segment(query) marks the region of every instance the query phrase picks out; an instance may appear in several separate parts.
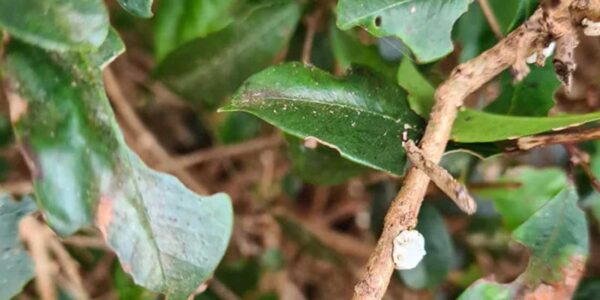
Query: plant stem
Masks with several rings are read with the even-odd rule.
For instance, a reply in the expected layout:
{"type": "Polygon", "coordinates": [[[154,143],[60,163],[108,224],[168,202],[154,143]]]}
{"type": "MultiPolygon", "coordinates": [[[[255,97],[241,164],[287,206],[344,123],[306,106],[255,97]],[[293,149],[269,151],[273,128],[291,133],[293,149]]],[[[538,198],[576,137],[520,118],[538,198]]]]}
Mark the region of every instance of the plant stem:
{"type": "MultiPolygon", "coordinates": [[[[529,70],[525,62],[526,56],[541,51],[549,39],[560,39],[563,34],[571,32],[574,25],[580,22],[571,15],[571,4],[585,5],[576,0],[563,0],[555,6],[537,10],[528,20],[495,46],[473,59],[456,67],[449,78],[437,88],[435,95],[436,102],[432,110],[431,117],[420,145],[427,158],[435,163],[439,163],[450,135],[452,125],[465,98],[505,69],[514,65],[515,78],[523,78],[529,70]]],[[[414,167],[411,166],[404,180],[402,188],[396,197],[387,213],[383,231],[364,271],[363,277],[355,287],[354,299],[381,299],[385,293],[394,267],[392,259],[393,239],[401,232],[415,227],[421,203],[430,180],[427,175],[414,167]]],[[[576,7],[579,12],[583,12],[587,7],[576,7]]]]}

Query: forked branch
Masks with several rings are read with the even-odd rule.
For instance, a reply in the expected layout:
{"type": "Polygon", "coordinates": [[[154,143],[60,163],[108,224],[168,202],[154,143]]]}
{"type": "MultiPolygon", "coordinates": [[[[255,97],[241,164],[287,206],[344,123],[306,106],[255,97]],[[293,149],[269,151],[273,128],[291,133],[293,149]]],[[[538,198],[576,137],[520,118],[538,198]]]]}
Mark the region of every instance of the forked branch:
{"type": "MultiPolygon", "coordinates": [[[[576,33],[584,18],[598,20],[600,8],[600,0],[563,0],[561,1],[545,1],[539,9],[523,24],[492,48],[473,59],[456,67],[449,78],[438,87],[435,96],[436,102],[434,106],[424,135],[421,141],[422,152],[431,162],[438,163],[444,152],[454,120],[466,97],[507,68],[512,67],[515,78],[520,81],[529,72],[525,59],[532,54],[542,55],[541,51],[553,41],[561,44],[555,56],[554,64],[558,69],[559,78],[565,83],[569,83],[574,64],[572,60],[572,53],[560,53],[560,51],[572,51],[577,44],[576,33]]],[[[416,224],[421,203],[430,180],[428,176],[415,167],[411,167],[405,177],[402,188],[392,204],[386,216],[383,232],[367,265],[362,278],[355,287],[354,299],[382,299],[394,268],[392,256],[394,238],[403,231],[413,229],[416,224]]]]}

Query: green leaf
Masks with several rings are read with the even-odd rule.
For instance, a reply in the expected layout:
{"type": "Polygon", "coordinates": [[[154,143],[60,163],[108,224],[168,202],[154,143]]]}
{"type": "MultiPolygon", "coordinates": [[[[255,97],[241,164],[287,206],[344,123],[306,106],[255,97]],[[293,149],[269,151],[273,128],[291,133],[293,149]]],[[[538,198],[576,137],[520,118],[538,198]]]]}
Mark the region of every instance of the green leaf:
{"type": "Polygon", "coordinates": [[[421,136],[423,121],[409,109],[404,92],[395,84],[366,71],[353,72],[344,78],[337,78],[316,68],[296,63],[289,63],[270,68],[253,76],[244,84],[233,98],[232,103],[222,109],[226,111],[244,111],[254,114],[289,134],[304,139],[311,137],[317,139],[323,144],[337,150],[344,158],[375,169],[402,175],[404,169],[405,155],[401,142],[402,133],[408,128],[409,137],[416,140],[421,136]]]}
{"type": "Polygon", "coordinates": [[[217,132],[217,136],[220,142],[224,144],[232,144],[239,143],[257,136],[260,132],[261,126],[264,123],[259,119],[252,115],[247,113],[237,113],[230,113],[226,115],[224,120],[218,125],[217,132]]]}
{"type": "Polygon", "coordinates": [[[104,68],[120,55],[125,52],[125,46],[118,33],[114,28],[110,28],[109,32],[105,40],[95,52],[89,56],[90,61],[96,66],[102,69],[104,68]]]}
{"type": "MultiPolygon", "coordinates": [[[[454,33],[455,41],[461,44],[460,62],[464,62],[477,56],[497,43],[498,39],[493,33],[487,20],[478,4],[474,4],[469,9],[457,22],[454,33]]],[[[494,0],[488,1],[497,20],[500,26],[502,33],[506,34],[514,29],[530,16],[534,11],[538,4],[536,0],[494,0]]]]}
{"type": "Polygon", "coordinates": [[[156,70],[157,77],[165,83],[174,91],[193,103],[203,105],[209,108],[214,108],[227,96],[238,88],[243,81],[253,74],[270,65],[277,53],[284,48],[294,29],[300,17],[300,5],[294,1],[279,3],[268,5],[263,4],[252,10],[249,16],[233,23],[223,30],[202,38],[195,39],[174,51],[163,60],[156,70]]]}
{"type": "Polygon", "coordinates": [[[505,285],[493,282],[488,282],[484,280],[479,280],[466,290],[460,295],[459,300],[483,300],[481,299],[490,300],[506,300],[513,299],[514,295],[514,291],[510,288],[505,286],[505,285]]]}
{"type": "Polygon", "coordinates": [[[555,92],[561,84],[557,78],[552,64],[546,63],[545,67],[541,68],[534,66],[531,70],[530,74],[523,80],[515,85],[513,85],[513,76],[508,72],[504,72],[500,77],[501,85],[500,87],[501,95],[485,109],[486,112],[509,115],[522,116],[547,116],[549,111],[555,104],[553,97],[555,92]]]}
{"type": "Polygon", "coordinates": [[[519,138],[544,132],[578,126],[590,122],[600,120],[600,113],[592,113],[577,115],[561,115],[549,117],[530,117],[512,116],[495,114],[469,109],[462,109],[459,113],[452,129],[451,138],[454,142],[471,143],[488,142],[519,138]]]}
{"type": "Polygon", "coordinates": [[[345,70],[348,70],[352,64],[356,64],[368,67],[380,73],[388,78],[394,78],[395,68],[394,64],[386,61],[380,55],[376,45],[366,45],[362,44],[358,37],[351,31],[342,31],[337,28],[333,22],[330,25],[330,33],[333,53],[340,67],[345,70]]]}
{"type": "Polygon", "coordinates": [[[490,282],[484,279],[477,281],[461,295],[460,299],[489,299],[486,295],[497,295],[495,299],[510,299],[518,294],[520,298],[527,298],[529,293],[535,294],[537,287],[543,284],[546,295],[554,289],[573,289],[573,281],[581,277],[589,250],[588,228],[584,213],[577,206],[578,195],[573,188],[566,188],[529,218],[529,219],[513,232],[513,238],[527,247],[530,251],[531,257],[527,269],[514,282],[507,284],[501,284],[490,282]]]}
{"type": "Polygon", "coordinates": [[[494,201],[494,205],[501,215],[505,226],[511,231],[520,225],[546,203],[567,186],[567,179],[563,170],[556,168],[537,169],[529,168],[519,168],[512,170],[500,179],[500,182],[513,183],[519,183],[522,185],[517,188],[491,188],[472,190],[474,194],[494,201]]]}
{"type": "Polygon", "coordinates": [[[362,173],[367,169],[359,165],[340,156],[340,153],[326,146],[319,145],[314,149],[307,148],[299,138],[287,135],[286,138],[290,155],[292,159],[292,166],[294,173],[307,182],[317,185],[333,185],[342,183],[351,178],[362,173]]]}
{"type": "Polygon", "coordinates": [[[170,0],[166,1],[160,1],[156,14],[154,29],[154,44],[157,61],[161,61],[168,53],[182,45],[196,38],[204,37],[211,33],[221,30],[231,22],[231,17],[229,14],[229,9],[236,0],[170,0]]]}
{"type": "Polygon", "coordinates": [[[32,260],[19,238],[19,223],[21,219],[36,210],[35,203],[30,197],[26,197],[19,201],[14,201],[5,193],[0,196],[0,299],[10,299],[18,294],[22,289],[34,276],[34,265],[32,260]]]}
{"type": "Polygon", "coordinates": [[[0,0],[0,27],[4,27],[11,35],[27,42],[47,49],[60,51],[73,50],[85,50],[94,49],[101,45],[108,34],[109,22],[106,9],[102,0],[0,0]]]}
{"type": "Polygon", "coordinates": [[[435,88],[431,85],[427,79],[422,76],[410,59],[404,58],[402,61],[398,70],[397,77],[398,84],[408,92],[408,101],[412,109],[421,116],[425,118],[429,118],[429,115],[435,101],[434,96],[435,92],[435,88]]]}
{"type": "Polygon", "coordinates": [[[30,164],[37,201],[49,224],[60,234],[67,235],[93,223],[100,229],[111,248],[115,250],[124,269],[133,275],[135,282],[153,291],[160,291],[176,299],[184,299],[210,276],[225,252],[232,229],[232,209],[228,195],[196,196],[173,177],[150,170],[126,145],[103,89],[101,70],[94,65],[96,61],[82,56],[63,57],[20,42],[11,42],[8,48],[5,67],[11,83],[6,86],[12,109],[21,109],[13,125],[16,137],[30,164]]]}
{"type": "Polygon", "coordinates": [[[338,20],[337,24],[343,31],[356,26],[361,26],[374,35],[380,37],[393,35],[401,39],[414,53],[417,59],[423,63],[433,61],[442,57],[451,52],[453,48],[451,37],[451,31],[454,23],[460,15],[467,11],[469,0],[430,0],[426,1],[410,0],[373,0],[369,1],[359,0],[339,0],[337,7],[338,20]]]}
{"type": "Polygon", "coordinates": [[[529,248],[532,257],[526,271],[524,280],[529,283],[554,282],[560,281],[563,275],[562,270],[570,264],[574,256],[587,257],[589,249],[588,228],[584,213],[577,206],[578,195],[574,189],[565,189],[523,224],[513,232],[513,238],[529,248]]]}
{"type": "MultiPolygon", "coordinates": [[[[118,3],[127,11],[136,16],[144,18],[148,18],[153,16],[151,9],[153,0],[118,0],[118,3]]],[[[169,0],[169,2],[173,0],[169,0]]]]}
{"type": "Polygon", "coordinates": [[[403,281],[409,288],[418,290],[423,289],[430,289],[439,286],[444,282],[449,271],[454,257],[454,247],[442,216],[431,204],[424,204],[420,210],[418,218],[417,229],[425,238],[425,250],[427,254],[423,259],[415,268],[408,270],[402,270],[398,271],[399,275],[403,281]]]}

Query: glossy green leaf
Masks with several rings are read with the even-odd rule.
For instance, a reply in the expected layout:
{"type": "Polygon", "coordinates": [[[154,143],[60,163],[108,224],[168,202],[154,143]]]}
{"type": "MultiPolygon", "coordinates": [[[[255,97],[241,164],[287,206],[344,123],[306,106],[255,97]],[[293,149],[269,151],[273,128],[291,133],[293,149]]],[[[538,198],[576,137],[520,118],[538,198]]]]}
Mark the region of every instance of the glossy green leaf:
{"type": "Polygon", "coordinates": [[[95,223],[118,256],[124,269],[133,276],[135,282],[151,290],[162,292],[175,299],[184,299],[211,275],[225,252],[232,228],[232,209],[228,195],[198,196],[187,189],[174,177],[151,170],[126,146],[103,89],[100,69],[94,66],[95,61],[81,56],[69,57],[60,56],[23,43],[11,42],[7,51],[5,68],[12,83],[6,86],[13,109],[21,109],[18,119],[13,124],[16,137],[30,162],[36,198],[49,224],[61,235],[71,234],[82,227],[95,223]]]}
{"type": "Polygon", "coordinates": [[[587,222],[584,213],[577,206],[578,196],[575,190],[570,188],[564,190],[513,232],[513,238],[529,248],[531,255],[530,262],[526,271],[524,280],[531,283],[550,282],[560,281],[563,275],[563,269],[571,264],[575,256],[586,258],[589,251],[589,242],[587,222]]]}
{"type": "MultiPolygon", "coordinates": [[[[455,42],[460,43],[461,47],[460,57],[459,61],[464,62],[475,57],[484,51],[490,48],[498,42],[498,38],[493,33],[487,20],[478,4],[474,4],[469,7],[468,12],[463,15],[456,24],[454,32],[455,42]]],[[[507,34],[513,30],[531,15],[537,7],[538,1],[534,0],[490,0],[488,1],[503,34],[507,34]]]]}
{"type": "Polygon", "coordinates": [[[487,107],[485,109],[486,112],[508,115],[521,116],[547,116],[549,111],[555,104],[553,94],[559,88],[560,83],[556,76],[553,65],[549,62],[542,68],[533,66],[530,73],[520,82],[513,86],[513,76],[508,72],[504,72],[500,77],[500,89],[501,93],[499,97],[487,107]]]}
{"type": "Polygon", "coordinates": [[[105,40],[100,46],[92,55],[88,55],[90,61],[95,65],[101,68],[101,69],[105,67],[109,64],[121,54],[125,52],[125,46],[118,33],[114,28],[111,28],[105,40]]]}
{"type": "Polygon", "coordinates": [[[314,149],[307,148],[304,144],[301,139],[291,136],[287,136],[286,138],[290,155],[292,159],[292,168],[295,174],[307,182],[318,185],[330,185],[339,184],[366,171],[367,169],[349,160],[342,158],[338,152],[326,146],[319,145],[314,149]]]}
{"type": "Polygon", "coordinates": [[[456,142],[469,143],[474,143],[498,141],[517,138],[536,134],[553,130],[558,130],[600,120],[600,113],[592,113],[577,115],[561,115],[549,117],[530,117],[512,116],[495,114],[469,109],[462,109],[459,114],[452,128],[451,139],[456,142]]]}
{"type": "Polygon", "coordinates": [[[435,102],[434,96],[435,92],[435,88],[431,85],[427,79],[422,76],[410,59],[404,58],[402,61],[398,70],[397,77],[398,84],[408,92],[408,101],[412,109],[421,116],[425,118],[429,118],[429,114],[435,102]]]}
{"type": "Polygon", "coordinates": [[[48,49],[60,51],[94,49],[101,45],[108,34],[109,24],[107,12],[102,0],[0,0],[0,27],[2,27],[15,37],[35,45],[48,49]]]}
{"type": "Polygon", "coordinates": [[[493,200],[496,208],[502,217],[504,225],[509,229],[512,230],[519,226],[541,207],[567,186],[567,179],[563,170],[556,168],[539,169],[527,168],[514,169],[500,179],[500,182],[517,183],[522,185],[517,188],[493,188],[479,189],[472,191],[475,195],[488,199],[493,200]]]}
{"type": "Polygon", "coordinates": [[[303,139],[311,137],[317,139],[320,143],[335,149],[345,158],[360,164],[376,169],[396,174],[403,174],[406,157],[401,142],[402,133],[407,129],[409,137],[416,140],[420,137],[424,125],[421,119],[409,108],[403,91],[396,85],[364,70],[351,73],[346,78],[337,78],[316,68],[296,63],[289,63],[270,68],[253,76],[240,88],[230,104],[222,110],[227,111],[245,111],[254,114],[290,134],[303,139]]]}
{"type": "Polygon", "coordinates": [[[415,268],[408,270],[400,270],[398,272],[405,285],[412,289],[430,289],[438,286],[444,282],[449,271],[454,257],[454,247],[443,218],[439,212],[432,205],[424,203],[420,210],[418,218],[417,229],[425,238],[425,250],[427,254],[415,268]]]}
{"type": "Polygon", "coordinates": [[[342,31],[337,28],[333,22],[330,25],[330,29],[329,33],[331,38],[332,48],[335,57],[340,67],[345,70],[348,70],[352,64],[356,64],[368,67],[380,73],[388,78],[393,78],[396,68],[393,63],[384,60],[379,53],[376,45],[364,45],[352,31],[342,31]]]}
{"type": "Polygon", "coordinates": [[[356,26],[362,26],[372,34],[379,37],[388,36],[397,36],[413,51],[417,59],[421,62],[431,62],[444,56],[453,50],[451,38],[451,32],[454,22],[468,9],[469,0],[430,0],[426,1],[412,0],[373,0],[369,1],[357,0],[339,0],[337,7],[338,20],[337,24],[343,31],[356,26]]]}
{"type": "Polygon", "coordinates": [[[260,132],[263,122],[259,119],[252,115],[247,113],[236,112],[227,114],[222,122],[218,125],[217,132],[217,137],[222,144],[232,144],[239,143],[257,136],[260,132]]]}
{"type": "Polygon", "coordinates": [[[513,299],[517,294],[523,298],[527,298],[527,293],[533,291],[541,284],[551,285],[557,288],[572,286],[572,280],[582,275],[576,270],[582,270],[589,252],[589,242],[587,222],[584,213],[577,206],[578,196],[574,189],[566,188],[529,218],[529,219],[513,232],[513,238],[527,247],[530,251],[530,261],[526,270],[514,282],[507,284],[494,283],[484,279],[477,281],[461,295],[460,299],[513,299]]]}
{"type": "MultiPolygon", "coordinates": [[[[139,17],[146,18],[152,17],[152,13],[151,9],[153,0],[118,0],[118,3],[127,11],[134,15],[139,17]]],[[[167,1],[169,2],[173,0],[167,1]]]]}
{"type": "Polygon", "coordinates": [[[15,201],[5,194],[0,195],[0,299],[10,299],[18,294],[22,289],[34,276],[34,267],[33,262],[19,238],[19,223],[22,218],[36,210],[35,202],[31,198],[26,197],[19,201],[15,201]]]}
{"type": "Polygon", "coordinates": [[[202,38],[195,39],[169,54],[157,68],[156,73],[159,79],[166,83],[171,89],[193,103],[211,108],[215,108],[222,100],[240,86],[243,81],[253,74],[270,65],[277,53],[284,48],[294,29],[300,17],[300,5],[294,1],[278,2],[268,5],[262,4],[257,8],[253,9],[248,17],[236,21],[223,30],[202,38]]]}
{"type": "Polygon", "coordinates": [[[158,61],[162,60],[168,53],[187,42],[199,37],[204,37],[211,33],[221,30],[231,22],[231,18],[229,14],[229,9],[236,0],[169,0],[167,1],[160,1],[157,9],[154,27],[154,40],[155,54],[158,61]]]}

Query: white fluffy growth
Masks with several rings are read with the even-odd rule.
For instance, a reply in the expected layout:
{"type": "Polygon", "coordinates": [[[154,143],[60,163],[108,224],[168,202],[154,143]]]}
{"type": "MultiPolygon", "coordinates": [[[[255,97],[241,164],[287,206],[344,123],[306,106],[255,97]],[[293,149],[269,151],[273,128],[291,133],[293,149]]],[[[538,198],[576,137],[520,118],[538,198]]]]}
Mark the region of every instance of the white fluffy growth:
{"type": "Polygon", "coordinates": [[[584,34],[588,36],[600,36],[600,22],[595,22],[586,18],[582,20],[582,24],[584,27],[584,34]]]}
{"type": "Polygon", "coordinates": [[[403,270],[411,269],[415,268],[426,254],[424,237],[416,230],[407,230],[402,232],[393,240],[393,259],[396,269],[403,270]]]}
{"type": "MultiPolygon", "coordinates": [[[[556,44],[553,40],[547,47],[542,50],[542,53],[545,59],[552,55],[555,49],[556,45],[556,44]]],[[[526,58],[526,62],[530,64],[536,63],[538,54],[536,53],[535,53],[526,58]]]]}

